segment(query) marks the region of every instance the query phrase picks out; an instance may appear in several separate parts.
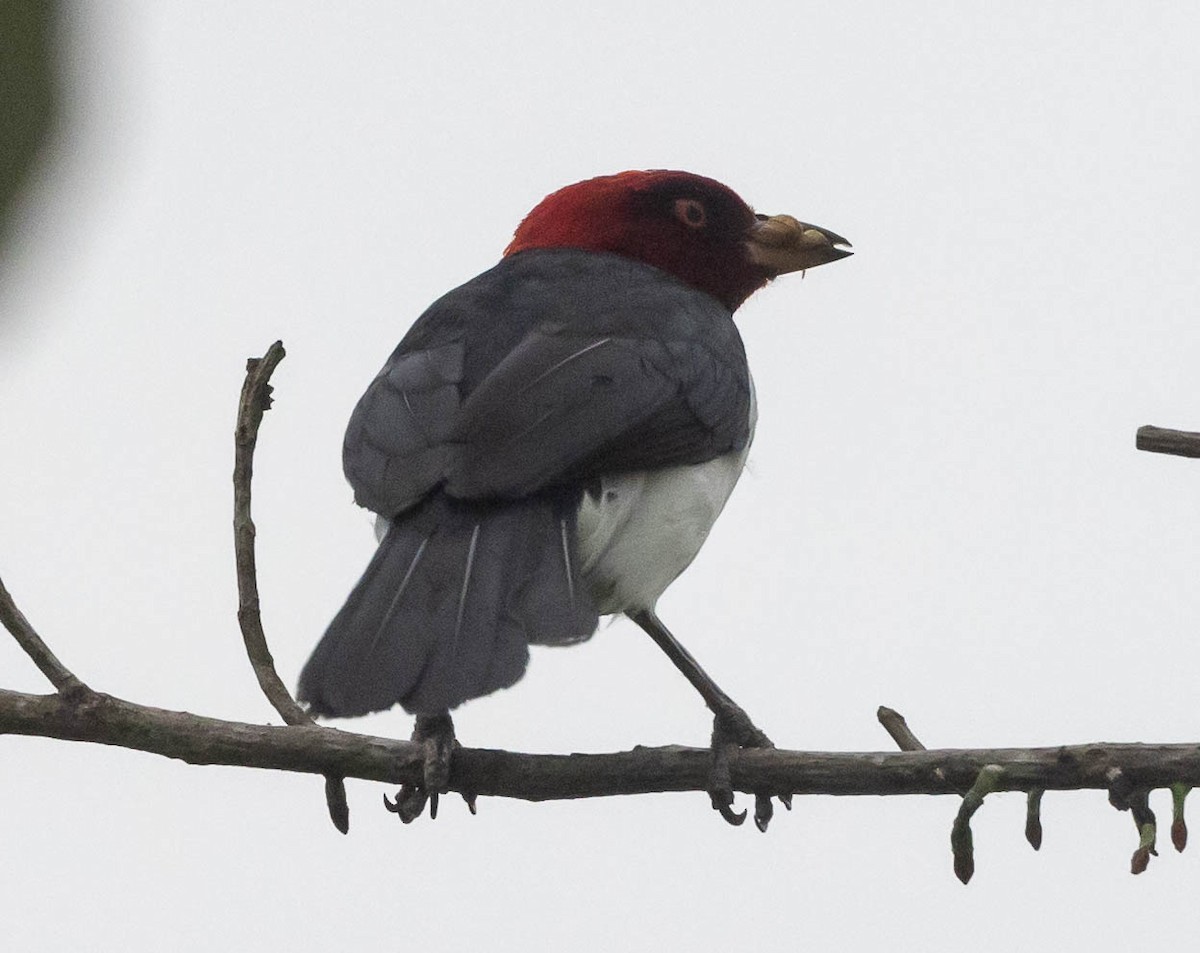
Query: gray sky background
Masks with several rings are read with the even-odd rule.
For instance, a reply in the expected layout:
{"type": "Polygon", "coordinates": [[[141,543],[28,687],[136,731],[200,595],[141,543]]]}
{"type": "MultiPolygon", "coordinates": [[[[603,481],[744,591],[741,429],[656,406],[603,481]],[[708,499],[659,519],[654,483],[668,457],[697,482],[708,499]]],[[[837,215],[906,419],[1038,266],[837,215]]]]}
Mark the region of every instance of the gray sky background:
{"type": "MultiPolygon", "coordinates": [[[[73,130],[37,187],[0,283],[0,570],[19,604],[65,661],[94,687],[148,704],[255,722],[277,722],[256,688],[237,634],[230,524],[233,415],[245,359],[282,337],[289,351],[260,443],[255,486],[264,623],[288,683],[371,554],[374,539],[340,474],[340,433],[355,400],[409,324],[432,299],[495,262],[520,217],[549,190],[582,178],[629,168],[680,167],[723,179],[762,211],[791,213],[849,236],[859,254],[844,263],[779,281],[740,312],[762,412],[749,469],[699,559],[660,602],[661,614],[717,679],[783,747],[888,750],[874,708],[896,706],[930,747],[1200,740],[1196,699],[1200,465],[1133,450],[1140,423],[1199,429],[1200,14],[1189,4],[844,4],[788,3],[532,4],[104,3],[69,17],[73,130]]],[[[964,889],[950,871],[951,798],[803,799],[766,834],[724,826],[699,794],[539,805],[484,800],[475,819],[456,801],[407,829],[382,810],[380,785],[350,782],[352,833],[341,838],[326,819],[320,778],[181,765],[121,750],[9,737],[0,741],[0,917],[10,949],[760,949],[1122,949],[1196,935],[1200,847],[1176,856],[1168,841],[1143,877],[1128,875],[1135,828],[1098,793],[1046,795],[1041,854],[1024,844],[1020,795],[991,798],[975,821],[977,877],[964,889]]],[[[636,744],[705,743],[710,720],[688,686],[635,627],[622,620],[577,649],[537,651],[523,683],[459,711],[465,744],[547,752],[620,750],[636,744]]],[[[43,692],[37,671],[0,638],[0,685],[43,692]]],[[[410,719],[393,711],[344,727],[407,737],[410,719]]]]}

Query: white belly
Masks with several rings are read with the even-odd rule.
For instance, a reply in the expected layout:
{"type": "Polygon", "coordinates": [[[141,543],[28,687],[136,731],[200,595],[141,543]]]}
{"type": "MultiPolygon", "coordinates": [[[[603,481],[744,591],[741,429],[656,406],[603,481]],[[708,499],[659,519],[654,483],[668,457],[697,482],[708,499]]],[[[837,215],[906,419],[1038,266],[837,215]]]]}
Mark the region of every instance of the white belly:
{"type": "MultiPolygon", "coordinates": [[[[579,572],[591,592],[601,615],[653,608],[660,595],[694,559],[742,473],[749,448],[749,439],[744,449],[702,464],[623,474],[601,480],[599,495],[585,494],[579,510],[577,523],[579,572]]],[[[752,439],[757,412],[751,389],[750,434],[752,439]]]]}

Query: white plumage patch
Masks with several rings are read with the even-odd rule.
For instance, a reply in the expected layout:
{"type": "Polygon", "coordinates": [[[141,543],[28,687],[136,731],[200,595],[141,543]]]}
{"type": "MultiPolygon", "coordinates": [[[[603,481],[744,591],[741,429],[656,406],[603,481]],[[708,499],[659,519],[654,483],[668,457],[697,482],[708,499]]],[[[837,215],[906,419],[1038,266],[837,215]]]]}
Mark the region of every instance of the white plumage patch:
{"type": "Polygon", "coordinates": [[[653,608],[660,595],[694,559],[742,473],[756,423],[757,409],[751,382],[750,433],[745,448],[704,463],[604,477],[599,482],[599,492],[586,492],[580,506],[577,522],[579,574],[590,589],[601,615],[653,608]]]}

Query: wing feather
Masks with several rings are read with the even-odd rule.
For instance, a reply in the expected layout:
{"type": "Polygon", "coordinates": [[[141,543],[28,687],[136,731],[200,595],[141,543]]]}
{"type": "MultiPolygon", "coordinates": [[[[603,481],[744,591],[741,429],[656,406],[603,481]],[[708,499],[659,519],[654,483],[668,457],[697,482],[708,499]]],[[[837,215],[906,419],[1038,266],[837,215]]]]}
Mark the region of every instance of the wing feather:
{"type": "Polygon", "coordinates": [[[388,517],[404,512],[439,487],[463,500],[512,499],[612,472],[705,461],[745,445],[749,437],[749,380],[742,344],[727,308],[708,295],[643,264],[612,256],[566,250],[519,253],[436,302],[415,324],[366,392],[351,418],[344,447],[344,467],[359,503],[388,517]]]}

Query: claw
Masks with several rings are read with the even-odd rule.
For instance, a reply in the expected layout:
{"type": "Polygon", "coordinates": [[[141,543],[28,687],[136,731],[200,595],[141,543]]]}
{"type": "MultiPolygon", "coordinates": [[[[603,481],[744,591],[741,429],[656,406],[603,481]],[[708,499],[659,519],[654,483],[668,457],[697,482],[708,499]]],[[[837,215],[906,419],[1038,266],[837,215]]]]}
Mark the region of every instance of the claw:
{"type": "Polygon", "coordinates": [[[714,797],[713,802],[714,808],[718,811],[723,819],[733,826],[741,826],[745,821],[748,813],[745,809],[740,812],[735,812],[730,805],[719,803],[714,797]]]}
{"type": "MultiPolygon", "coordinates": [[[[745,822],[747,811],[736,813],[731,809],[734,799],[729,764],[729,751],[733,748],[774,748],[773,742],[751,722],[745,712],[736,707],[715,716],[712,739],[713,766],[708,789],[713,806],[726,821],[736,826],[745,822]]],[[[772,796],[764,793],[755,793],[754,821],[758,830],[765,833],[774,814],[772,796]]],[[[779,795],[779,800],[789,811],[792,807],[792,794],[779,795]]]]}
{"type": "Polygon", "coordinates": [[[461,795],[467,806],[471,815],[476,817],[477,813],[477,795],[471,793],[463,792],[461,795]]]}
{"type": "Polygon", "coordinates": [[[397,794],[395,801],[390,801],[386,794],[383,797],[386,810],[399,816],[400,820],[406,824],[410,823],[422,814],[428,797],[423,787],[418,785],[403,785],[397,794]]]}
{"type": "Polygon", "coordinates": [[[440,793],[448,789],[452,754],[458,743],[455,738],[453,723],[448,712],[437,715],[418,715],[411,738],[423,747],[423,781],[414,785],[406,784],[401,786],[394,802],[384,797],[386,810],[398,814],[403,823],[411,823],[424,811],[425,805],[429,804],[431,820],[437,818],[440,793]]]}
{"type": "Polygon", "coordinates": [[[736,813],[732,808],[734,801],[729,763],[729,750],[732,746],[728,742],[719,718],[715,718],[711,742],[713,761],[709,782],[708,791],[713,809],[718,811],[727,822],[735,826],[740,826],[746,818],[746,812],[736,813]]]}

